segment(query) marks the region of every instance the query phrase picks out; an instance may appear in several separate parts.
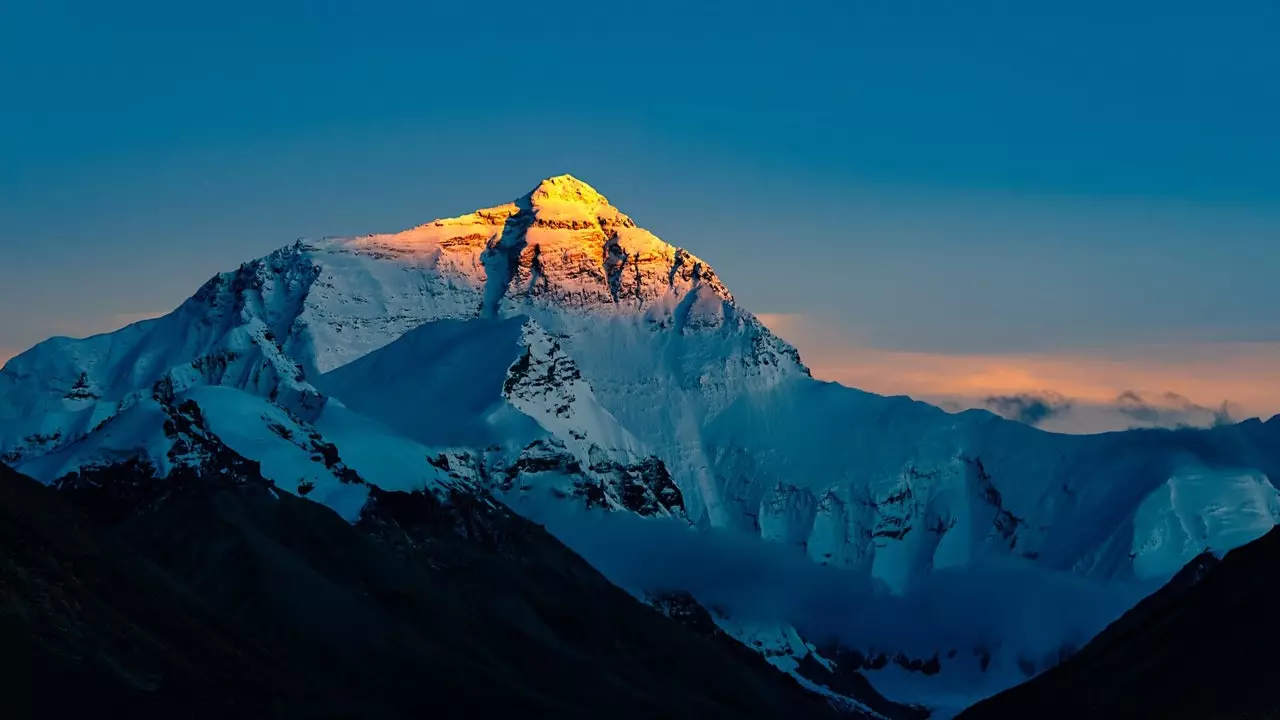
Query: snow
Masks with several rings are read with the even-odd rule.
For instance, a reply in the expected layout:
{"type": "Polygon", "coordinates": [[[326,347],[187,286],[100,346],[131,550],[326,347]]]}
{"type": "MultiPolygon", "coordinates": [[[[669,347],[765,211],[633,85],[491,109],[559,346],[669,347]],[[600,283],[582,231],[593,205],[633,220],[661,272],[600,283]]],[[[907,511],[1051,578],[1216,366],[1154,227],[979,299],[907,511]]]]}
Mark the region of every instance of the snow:
{"type": "Polygon", "coordinates": [[[368,496],[368,487],[361,485],[341,482],[315,455],[308,442],[312,429],[303,425],[280,408],[260,399],[231,388],[212,386],[193,388],[186,396],[198,404],[209,429],[233,450],[243,456],[260,462],[262,475],[283,490],[297,494],[301,485],[308,483],[314,488],[307,493],[307,497],[332,508],[349,521],[355,521],[368,496]]]}
{"type": "Polygon", "coordinates": [[[378,420],[402,435],[431,446],[463,446],[482,447],[533,437],[528,418],[504,411],[502,391],[509,367],[520,357],[522,318],[498,320],[441,320],[424,323],[383,348],[319,377],[315,383],[328,395],[339,399],[350,410],[378,420]]]}
{"type": "Polygon", "coordinates": [[[1134,569],[1136,577],[1164,579],[1170,577],[1198,555],[1206,551],[1221,552],[1241,546],[1262,536],[1280,521],[1280,492],[1257,471],[1215,471],[1203,469],[1186,469],[1171,477],[1142,502],[1135,513],[1132,552],[1135,556],[1134,569]]]}
{"type": "Polygon", "coordinates": [[[338,448],[343,461],[367,481],[386,490],[414,491],[452,483],[450,478],[428,462],[427,458],[440,454],[440,449],[428,447],[396,433],[384,425],[351,411],[338,402],[330,401],[314,425],[316,429],[338,448]]]}
{"type": "Polygon", "coordinates": [[[509,381],[504,383],[504,396],[512,406],[536,421],[541,427],[588,459],[592,446],[602,449],[616,459],[627,460],[644,454],[641,443],[619,424],[616,418],[599,404],[589,383],[582,378],[575,362],[561,347],[561,338],[552,337],[534,321],[528,320],[522,326],[521,343],[525,348],[525,354],[508,371],[509,381]]]}
{"type": "Polygon", "coordinates": [[[954,415],[904,397],[884,397],[812,379],[794,349],[741,307],[705,261],[646,232],[592,187],[570,176],[558,176],[509,203],[395,233],[297,243],[213,278],[171,314],[87,339],[54,338],[9,361],[0,373],[0,454],[46,482],[82,466],[142,455],[168,472],[165,409],[152,397],[160,384],[200,405],[211,432],[233,450],[257,461],[282,491],[302,492],[353,519],[368,488],[340,480],[307,446],[312,433],[334,446],[344,465],[381,488],[414,489],[501,476],[521,458],[558,463],[565,471],[512,474],[514,486],[566,495],[604,456],[625,466],[654,454],[675,478],[690,521],[786,545],[797,553],[908,598],[937,574],[1006,562],[1101,583],[1161,580],[1205,546],[1219,552],[1249,541],[1280,521],[1274,478],[1280,473],[1280,421],[1196,431],[1136,431],[1084,437],[1050,434],[976,410],[954,415]],[[452,457],[447,472],[427,460],[452,457]]]}
{"type": "Polygon", "coordinates": [[[48,453],[16,463],[16,469],[33,477],[48,482],[87,466],[107,465],[134,458],[147,459],[164,474],[170,467],[167,455],[170,445],[163,436],[162,428],[167,416],[156,402],[146,401],[116,415],[112,420],[78,442],[63,445],[48,453]]]}

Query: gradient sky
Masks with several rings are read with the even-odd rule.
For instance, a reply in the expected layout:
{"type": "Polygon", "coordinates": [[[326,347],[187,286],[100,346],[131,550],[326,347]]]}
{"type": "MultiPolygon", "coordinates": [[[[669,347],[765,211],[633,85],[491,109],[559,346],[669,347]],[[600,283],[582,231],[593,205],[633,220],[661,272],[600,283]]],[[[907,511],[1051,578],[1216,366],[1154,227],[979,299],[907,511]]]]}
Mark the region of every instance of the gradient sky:
{"type": "Polygon", "coordinates": [[[1210,409],[1231,400],[1234,415],[1280,413],[1280,3],[1270,0],[1210,4],[1183,0],[727,2],[501,2],[477,3],[272,1],[205,3],[7,0],[0,13],[0,358],[50,335],[93,333],[173,308],[209,276],[300,237],[394,230],[512,199],[548,175],[570,172],[591,183],[644,226],[709,260],[746,307],[771,318],[821,375],[876,390],[981,404],[986,395],[1052,390],[1086,405],[1105,406],[1124,390],[1180,394],[1210,409]]]}

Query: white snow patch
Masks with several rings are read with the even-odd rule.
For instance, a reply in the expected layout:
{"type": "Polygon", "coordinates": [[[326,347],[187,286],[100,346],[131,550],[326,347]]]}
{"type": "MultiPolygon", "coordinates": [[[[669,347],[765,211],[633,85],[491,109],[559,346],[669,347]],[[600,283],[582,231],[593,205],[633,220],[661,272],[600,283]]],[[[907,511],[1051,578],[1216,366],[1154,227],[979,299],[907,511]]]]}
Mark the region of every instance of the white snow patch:
{"type": "Polygon", "coordinates": [[[1255,471],[1216,471],[1204,469],[1187,469],[1176,474],[1144,499],[1135,514],[1132,546],[1134,573],[1139,578],[1168,578],[1205,550],[1220,553],[1236,548],[1260,537],[1280,522],[1280,493],[1263,474],[1255,471]]]}

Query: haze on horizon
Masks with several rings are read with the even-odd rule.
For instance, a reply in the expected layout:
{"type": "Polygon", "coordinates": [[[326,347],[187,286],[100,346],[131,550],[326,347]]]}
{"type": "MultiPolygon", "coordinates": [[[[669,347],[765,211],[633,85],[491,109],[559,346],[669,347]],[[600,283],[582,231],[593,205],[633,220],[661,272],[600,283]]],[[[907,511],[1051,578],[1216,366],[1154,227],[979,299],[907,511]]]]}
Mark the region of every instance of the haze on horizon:
{"type": "Polygon", "coordinates": [[[9,101],[0,121],[0,359],[53,335],[86,335],[173,309],[208,277],[302,236],[349,235],[397,229],[511,200],[545,176],[572,171],[657,235],[708,259],[742,303],[797,345],[817,376],[886,394],[907,394],[954,406],[986,406],[1059,431],[1097,430],[1136,424],[1201,424],[1280,412],[1280,327],[1274,277],[1280,265],[1280,46],[1280,5],[1250,0],[1211,10],[1193,2],[1069,3],[805,2],[787,8],[764,3],[528,4],[361,8],[294,2],[225,3],[210,11],[139,1],[124,7],[72,1],[10,4],[0,11],[0,78],[9,101]]]}

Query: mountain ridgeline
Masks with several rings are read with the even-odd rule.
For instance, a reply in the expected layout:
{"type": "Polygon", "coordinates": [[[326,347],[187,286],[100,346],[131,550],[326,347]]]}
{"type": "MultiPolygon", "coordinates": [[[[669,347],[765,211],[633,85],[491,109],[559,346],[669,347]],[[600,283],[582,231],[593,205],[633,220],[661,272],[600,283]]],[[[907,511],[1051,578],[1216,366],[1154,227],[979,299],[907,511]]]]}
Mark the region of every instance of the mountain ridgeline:
{"type": "MultiPolygon", "coordinates": [[[[0,459],[43,484],[123,538],[119,554],[138,554],[170,576],[163,592],[228,593],[209,618],[245,603],[259,614],[209,641],[237,647],[296,605],[310,627],[337,605],[311,605],[295,585],[349,593],[368,562],[384,568],[376,608],[364,607],[371,637],[386,638],[386,677],[398,677],[396,658],[420,659],[403,638],[456,637],[442,626],[402,628],[404,608],[421,609],[416,573],[436,562],[478,584],[457,590],[460,597],[493,590],[509,571],[506,624],[566,610],[572,592],[603,596],[590,629],[541,620],[526,631],[583,657],[611,651],[588,643],[587,634],[628,636],[618,613],[646,613],[635,623],[722,654],[727,673],[758,673],[726,639],[738,639],[790,678],[761,680],[760,709],[821,697],[818,708],[887,715],[917,712],[884,700],[864,680],[903,672],[927,688],[973,672],[991,679],[970,701],[1037,673],[1070,650],[1050,643],[1033,659],[1013,636],[860,639],[857,632],[816,626],[812,618],[745,614],[711,589],[686,587],[654,573],[609,577],[630,592],[617,590],[544,531],[520,517],[609,514],[679,531],[669,558],[691,557],[700,538],[730,536],[784,549],[787,561],[839,571],[889,602],[927,592],[937,578],[1001,571],[1106,587],[1163,583],[1206,550],[1225,551],[1260,537],[1280,521],[1280,418],[1202,430],[1124,432],[1093,436],[1052,435],[978,410],[955,414],[903,397],[884,397],[813,379],[796,351],[740,305],[707,262],[650,234],[588,185],[568,175],[546,179],[515,201],[394,233],[298,242],[213,277],[171,314],[86,339],[53,338],[14,358],[0,372],[0,459]],[[264,553],[256,587],[204,553],[228,547],[223,533],[253,536],[238,553],[264,553]],[[187,517],[154,498],[194,493],[189,510],[219,530],[182,532],[187,517]],[[325,550],[295,547],[294,521],[322,535],[325,550]],[[468,507],[500,522],[441,518],[439,508],[468,507]],[[419,514],[433,534],[419,537],[395,513],[419,514]],[[686,626],[646,610],[633,599],[642,597],[686,626]],[[449,558],[431,556],[443,536],[449,558]],[[256,481],[226,485],[225,474],[256,481]],[[105,476],[114,491],[94,494],[105,476]]],[[[510,692],[493,703],[565,702],[550,679],[531,681],[550,666],[490,668],[510,692]]],[[[639,664],[616,672],[614,699],[655,692],[660,651],[651,647],[626,656],[639,664]]],[[[672,687],[680,707],[733,708],[686,663],[689,674],[672,687]]],[[[1005,586],[967,581],[966,597],[977,608],[1010,603],[1005,586]]],[[[314,662],[353,638],[337,627],[314,662]]],[[[501,633],[479,648],[509,660],[501,633]]],[[[488,619],[452,625],[480,633],[502,625],[488,619]]],[[[348,700],[372,689],[356,673],[348,700]]],[[[578,534],[582,555],[603,544],[578,534]]],[[[341,692],[319,669],[317,686],[341,692]]]]}

